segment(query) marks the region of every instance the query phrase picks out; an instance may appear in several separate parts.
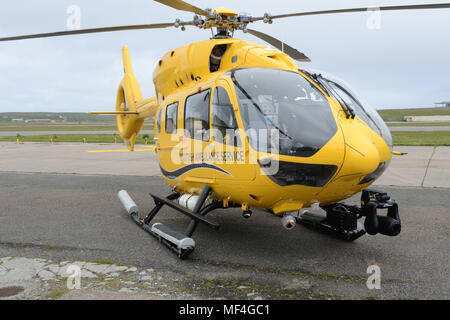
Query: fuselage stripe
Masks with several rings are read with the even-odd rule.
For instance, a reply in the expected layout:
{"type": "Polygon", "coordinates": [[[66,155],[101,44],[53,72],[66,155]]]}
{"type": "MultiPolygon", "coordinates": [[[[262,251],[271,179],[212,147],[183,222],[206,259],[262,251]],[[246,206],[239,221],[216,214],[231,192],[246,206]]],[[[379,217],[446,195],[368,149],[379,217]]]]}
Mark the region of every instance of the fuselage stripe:
{"type": "Polygon", "coordinates": [[[169,179],[175,179],[189,171],[202,168],[214,170],[224,173],[231,176],[232,175],[228,172],[217,166],[211,164],[205,163],[193,163],[195,164],[190,164],[176,170],[172,171],[168,171],[164,169],[160,164],[160,167],[161,171],[164,176],[169,179]]]}

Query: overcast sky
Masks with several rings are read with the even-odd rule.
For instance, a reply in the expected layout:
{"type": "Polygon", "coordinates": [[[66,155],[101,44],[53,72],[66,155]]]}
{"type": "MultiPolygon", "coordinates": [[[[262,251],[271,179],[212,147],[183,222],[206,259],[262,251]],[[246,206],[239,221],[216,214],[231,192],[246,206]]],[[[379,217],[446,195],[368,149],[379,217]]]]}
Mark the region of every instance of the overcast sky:
{"type": "MultiPolygon", "coordinates": [[[[345,80],[376,108],[415,107],[432,107],[436,101],[450,100],[450,9],[433,10],[381,12],[381,29],[369,29],[366,24],[370,14],[366,12],[291,18],[275,20],[273,24],[255,23],[250,27],[271,34],[303,52],[312,59],[312,63],[299,63],[304,66],[329,72],[345,80]]],[[[22,111],[85,112],[92,110],[114,110],[116,91],[123,74],[121,58],[121,48],[124,44],[129,46],[135,73],[145,97],[154,96],[152,73],[158,59],[171,49],[210,37],[210,31],[189,28],[185,32],[172,28],[157,30],[132,31],[7,42],[0,42],[0,112],[22,111]]],[[[171,22],[178,18],[185,20],[192,19],[193,14],[175,10],[150,0],[21,0],[3,2],[0,13],[0,36],[6,36],[67,30],[67,7],[77,4],[81,10],[81,28],[86,28],[119,25],[171,22]]],[[[192,0],[191,3],[201,8],[226,6],[240,12],[261,16],[266,12],[273,14],[304,11],[385,5],[438,3],[446,0],[424,1],[411,0],[371,1],[346,0],[297,1],[241,0],[214,1],[192,0]]],[[[234,36],[253,41],[262,42],[250,35],[237,32],[234,36]]]]}

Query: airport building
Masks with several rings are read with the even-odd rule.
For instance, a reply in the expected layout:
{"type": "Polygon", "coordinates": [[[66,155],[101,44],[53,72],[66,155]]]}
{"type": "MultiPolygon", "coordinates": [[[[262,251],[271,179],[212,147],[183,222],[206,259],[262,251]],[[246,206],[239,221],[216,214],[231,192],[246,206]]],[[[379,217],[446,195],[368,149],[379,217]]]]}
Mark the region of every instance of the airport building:
{"type": "Polygon", "coordinates": [[[59,121],[52,119],[28,119],[24,121],[26,122],[24,123],[55,123],[59,121]]]}
{"type": "Polygon", "coordinates": [[[450,101],[443,101],[445,102],[440,102],[434,104],[438,107],[450,107],[450,101]]]}

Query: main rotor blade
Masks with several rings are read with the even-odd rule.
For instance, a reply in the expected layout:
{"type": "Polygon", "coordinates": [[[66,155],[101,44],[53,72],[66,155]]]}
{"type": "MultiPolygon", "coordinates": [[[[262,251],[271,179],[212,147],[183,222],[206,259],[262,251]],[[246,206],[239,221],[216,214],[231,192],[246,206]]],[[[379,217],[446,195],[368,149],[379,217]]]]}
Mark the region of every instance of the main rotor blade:
{"type": "MultiPolygon", "coordinates": [[[[379,7],[373,6],[374,7],[354,8],[346,9],[328,10],[322,11],[304,12],[278,15],[270,16],[270,19],[287,18],[287,17],[304,16],[317,15],[339,13],[364,12],[373,9],[378,9],[381,11],[406,10],[419,9],[439,9],[450,8],[450,3],[440,3],[438,4],[411,5],[391,6],[383,6],[379,7]]],[[[258,17],[253,19],[255,21],[264,20],[265,17],[258,17]]]]}
{"type": "Polygon", "coordinates": [[[210,15],[206,11],[195,6],[185,2],[181,0],[155,0],[155,1],[168,6],[172,7],[172,8],[184,11],[193,12],[200,15],[208,17],[210,15]]]}
{"type": "Polygon", "coordinates": [[[251,29],[247,29],[248,32],[253,35],[265,41],[271,45],[287,54],[294,59],[300,61],[306,62],[310,62],[311,61],[306,55],[294,48],[271,36],[262,32],[251,29]]]}
{"type": "Polygon", "coordinates": [[[157,24],[134,25],[124,26],[107,27],[99,28],[85,29],[65,31],[46,33],[17,36],[2,38],[0,38],[0,42],[3,41],[11,41],[27,39],[40,38],[54,37],[61,36],[82,34],[97,33],[107,32],[122,31],[131,30],[150,29],[165,28],[174,26],[174,23],[161,23],[157,24]]]}

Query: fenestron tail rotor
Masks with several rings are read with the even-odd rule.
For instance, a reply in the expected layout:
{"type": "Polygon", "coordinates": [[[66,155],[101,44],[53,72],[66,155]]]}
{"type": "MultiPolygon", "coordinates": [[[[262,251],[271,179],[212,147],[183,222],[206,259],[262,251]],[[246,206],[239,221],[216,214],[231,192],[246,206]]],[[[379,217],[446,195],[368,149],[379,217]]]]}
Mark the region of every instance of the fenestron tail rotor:
{"type": "Polygon", "coordinates": [[[387,11],[437,9],[446,9],[450,8],[450,3],[445,3],[414,5],[389,6],[352,8],[315,11],[282,14],[278,15],[273,15],[266,13],[261,17],[254,17],[246,15],[240,15],[228,8],[206,9],[201,9],[182,0],[154,0],[157,2],[178,10],[196,13],[192,21],[182,21],[178,18],[175,22],[107,27],[33,34],[0,38],[0,42],[40,38],[85,34],[100,33],[133,30],[158,29],[173,27],[180,28],[185,31],[185,26],[193,26],[202,29],[209,29],[216,28],[217,32],[214,38],[227,38],[232,36],[235,31],[240,30],[245,33],[247,32],[265,41],[273,46],[289,55],[296,60],[306,62],[311,60],[306,55],[278,39],[259,31],[247,28],[248,24],[260,21],[271,24],[276,19],[293,17],[310,16],[330,14],[362,12],[373,10],[387,11]]]}

